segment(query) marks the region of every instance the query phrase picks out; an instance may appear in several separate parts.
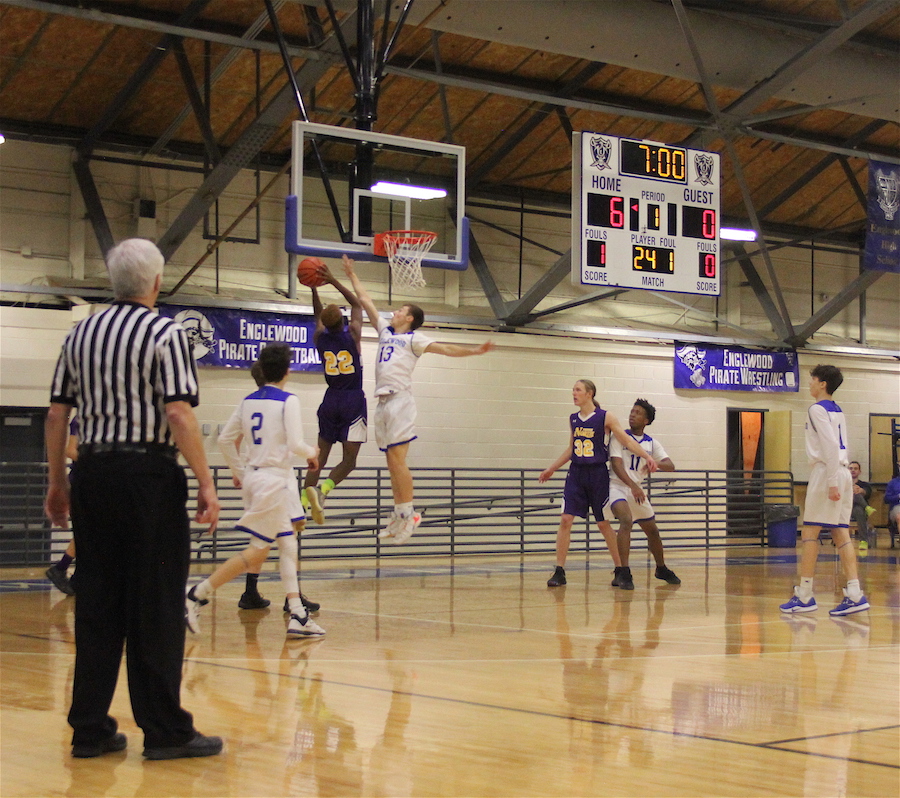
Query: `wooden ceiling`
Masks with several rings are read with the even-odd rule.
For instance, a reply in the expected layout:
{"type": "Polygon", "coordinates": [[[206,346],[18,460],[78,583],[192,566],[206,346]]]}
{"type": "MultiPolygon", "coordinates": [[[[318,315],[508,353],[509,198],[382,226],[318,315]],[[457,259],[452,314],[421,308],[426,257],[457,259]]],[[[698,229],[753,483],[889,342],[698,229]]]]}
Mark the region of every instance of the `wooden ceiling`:
{"type": "MultiPolygon", "coordinates": [[[[456,32],[450,12],[476,8],[470,4],[417,0],[397,35],[379,84],[375,130],[430,140],[450,140],[467,148],[469,195],[567,206],[571,187],[571,130],[592,130],[671,143],[691,142],[723,153],[722,211],[727,220],[747,225],[756,212],[768,237],[818,237],[851,243],[861,241],[869,157],[900,160],[900,128],[896,108],[867,115],[865,97],[900,99],[900,3],[872,0],[682,0],[689,28],[707,19],[784,38],[805,61],[797,74],[815,75],[824,56],[889,65],[896,82],[886,86],[874,71],[861,81],[853,98],[842,94],[815,105],[786,98],[790,90],[765,92],[739,115],[711,113],[709,94],[726,111],[764,81],[749,75],[745,86],[722,85],[712,73],[705,87],[697,79],[654,71],[652,53],[635,53],[635,66],[610,62],[601,44],[586,58],[561,43],[535,50],[533,39],[545,29],[565,38],[552,11],[562,3],[481,2],[483,8],[530,15],[531,36],[493,35],[474,18],[466,23],[482,35],[456,32]]],[[[264,0],[135,0],[128,2],[20,0],[0,3],[0,129],[7,137],[71,144],[85,152],[114,150],[151,161],[194,164],[223,157],[286,83],[286,73],[264,0]]],[[[324,3],[272,2],[295,69],[310,63],[321,70],[303,97],[311,121],[354,127],[354,75],[334,43],[333,26],[357,10],[357,2],[336,2],[333,16],[324,3]]],[[[299,115],[295,105],[264,140],[260,157],[265,168],[279,168],[290,154],[289,123],[299,115]]],[[[669,0],[630,0],[630,7],[669,15],[667,34],[683,51],[686,39],[669,0]]],[[[615,2],[578,2],[586,27],[615,2]]],[[[697,40],[702,60],[728,57],[729,40],[719,41],[717,54],[697,40]]],[[[375,3],[375,50],[381,44],[384,4],[375,3]]],[[[393,34],[403,3],[392,3],[388,37],[393,34]]],[[[347,32],[348,47],[357,59],[355,23],[347,32]]]]}

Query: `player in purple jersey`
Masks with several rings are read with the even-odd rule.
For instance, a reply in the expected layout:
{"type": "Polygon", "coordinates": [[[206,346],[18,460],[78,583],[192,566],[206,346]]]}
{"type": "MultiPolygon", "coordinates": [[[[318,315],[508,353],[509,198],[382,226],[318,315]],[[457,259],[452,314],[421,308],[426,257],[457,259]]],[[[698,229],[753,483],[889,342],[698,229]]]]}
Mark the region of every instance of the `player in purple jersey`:
{"type": "Polygon", "coordinates": [[[539,482],[544,483],[564,464],[571,461],[565,484],[561,517],[556,542],[557,562],[555,572],[547,583],[551,587],[566,585],[566,579],[564,567],[570,543],[571,529],[575,516],[585,518],[590,508],[607,544],[615,566],[621,566],[615,533],[608,521],[604,520],[603,508],[609,497],[609,483],[607,435],[611,434],[626,448],[637,456],[646,459],[650,473],[657,471],[657,464],[650,454],[628,437],[613,414],[600,408],[595,399],[596,387],[592,380],[582,379],[575,382],[572,391],[573,402],[580,409],[570,416],[571,433],[569,445],[555,462],[540,474],[539,482]]]}
{"type": "MultiPolygon", "coordinates": [[[[323,305],[315,287],[311,289],[316,323],[313,339],[323,364],[327,389],[317,413],[319,423],[318,444],[320,453],[318,470],[307,470],[302,496],[303,506],[309,510],[314,522],[321,525],[324,521],[323,504],[329,493],[355,469],[360,448],[367,439],[367,407],[363,384],[361,353],[361,334],[363,322],[363,307],[356,295],[333,276],[325,265],[318,270],[322,278],[339,291],[350,306],[350,321],[346,325],[340,308],[335,304],[323,305]],[[332,446],[341,441],[343,453],[341,462],[331,470],[321,487],[317,487],[321,471],[326,465],[332,446]]],[[[350,262],[345,254],[344,260],[350,262]]]]}

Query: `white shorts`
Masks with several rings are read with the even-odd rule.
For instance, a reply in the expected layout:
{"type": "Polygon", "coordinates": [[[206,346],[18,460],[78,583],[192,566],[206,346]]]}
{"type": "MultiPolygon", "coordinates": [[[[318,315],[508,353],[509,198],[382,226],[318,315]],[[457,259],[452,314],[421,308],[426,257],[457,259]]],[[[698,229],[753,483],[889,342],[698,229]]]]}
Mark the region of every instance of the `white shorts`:
{"type": "Polygon", "coordinates": [[[412,394],[409,390],[388,395],[376,397],[377,402],[374,414],[374,425],[376,442],[381,451],[387,451],[390,447],[410,442],[416,438],[415,425],[417,414],[417,408],[412,394]]]}
{"type": "Polygon", "coordinates": [[[267,468],[255,469],[249,466],[245,473],[242,490],[245,511],[234,527],[252,535],[251,544],[256,546],[265,547],[272,544],[278,536],[294,535],[292,523],[305,518],[293,469],[267,468]]]}
{"type": "Polygon", "coordinates": [[[617,520],[612,510],[612,505],[619,501],[625,501],[631,510],[632,518],[635,522],[651,520],[654,518],[654,511],[649,501],[641,505],[636,502],[630,489],[621,485],[611,482],[609,494],[609,500],[604,509],[604,519],[611,522],[617,520]]]}
{"type": "Polygon", "coordinates": [[[814,526],[830,528],[840,527],[848,529],[853,501],[852,486],[852,478],[848,469],[842,467],[839,473],[838,488],[841,498],[836,502],[829,499],[825,464],[817,463],[812,468],[808,484],[805,502],[803,522],[804,526],[814,526]]]}

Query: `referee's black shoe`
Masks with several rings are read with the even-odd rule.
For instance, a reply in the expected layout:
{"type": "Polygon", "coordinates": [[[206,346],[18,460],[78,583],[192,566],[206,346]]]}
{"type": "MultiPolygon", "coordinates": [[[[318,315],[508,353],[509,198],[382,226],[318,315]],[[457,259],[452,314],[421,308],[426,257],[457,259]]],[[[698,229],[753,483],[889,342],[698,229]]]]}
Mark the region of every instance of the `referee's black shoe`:
{"type": "Polygon", "coordinates": [[[617,578],[618,583],[618,587],[624,590],[634,590],[634,584],[632,575],[629,567],[623,566],[621,568],[617,578]]]}
{"type": "Polygon", "coordinates": [[[196,731],[195,736],[188,742],[180,746],[158,747],[144,747],[143,756],[150,760],[166,760],[170,759],[202,757],[217,755],[222,751],[223,745],[222,738],[215,736],[206,736],[196,731]]]}
{"type": "Polygon", "coordinates": [[[567,583],[564,567],[556,566],[553,576],[548,580],[547,585],[549,587],[553,587],[566,585],[567,583]]]}
{"type": "Polygon", "coordinates": [[[72,747],[72,756],[75,758],[91,758],[100,756],[105,753],[123,751],[127,746],[127,739],[125,734],[117,732],[102,740],[96,743],[86,743],[74,744],[72,747]]]}

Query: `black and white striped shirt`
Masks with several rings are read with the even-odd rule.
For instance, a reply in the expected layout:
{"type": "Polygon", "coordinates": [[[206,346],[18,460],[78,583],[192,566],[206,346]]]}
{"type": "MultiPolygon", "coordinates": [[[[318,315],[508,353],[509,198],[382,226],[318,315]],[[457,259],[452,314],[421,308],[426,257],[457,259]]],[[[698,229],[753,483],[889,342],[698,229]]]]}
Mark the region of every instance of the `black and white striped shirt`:
{"type": "Polygon", "coordinates": [[[185,331],[178,323],[134,302],[117,301],[108,309],[83,320],[67,335],[55,372],[51,390],[51,402],[75,405],[81,444],[114,443],[145,444],[171,444],[171,436],[164,405],[173,401],[187,401],[193,406],[198,405],[198,384],[196,367],[185,331]]]}

